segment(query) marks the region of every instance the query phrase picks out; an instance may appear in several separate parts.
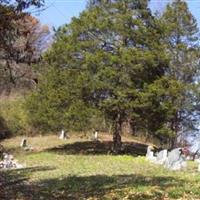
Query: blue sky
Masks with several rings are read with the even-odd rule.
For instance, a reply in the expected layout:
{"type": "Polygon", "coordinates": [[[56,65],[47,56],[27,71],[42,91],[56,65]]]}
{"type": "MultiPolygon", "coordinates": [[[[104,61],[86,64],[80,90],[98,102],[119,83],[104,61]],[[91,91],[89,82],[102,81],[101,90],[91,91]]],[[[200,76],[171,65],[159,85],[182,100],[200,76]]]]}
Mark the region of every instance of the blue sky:
{"type": "MultiPolygon", "coordinates": [[[[46,0],[46,6],[45,4],[46,10],[36,14],[36,16],[40,19],[43,24],[48,24],[49,26],[53,26],[58,27],[66,23],[69,23],[72,17],[74,16],[78,16],[80,12],[84,10],[85,9],[87,0],[46,0]]],[[[193,14],[197,20],[198,22],[199,28],[200,26],[200,0],[187,0],[190,10],[193,14]]],[[[163,8],[167,1],[168,0],[152,0],[151,7],[155,10],[159,10],[163,8]]]]}
{"type": "Polygon", "coordinates": [[[51,26],[59,27],[59,26],[70,22],[71,18],[75,16],[78,16],[80,12],[84,10],[86,6],[87,0],[46,0],[45,3],[46,1],[45,5],[46,9],[40,13],[39,14],[37,13],[36,17],[38,17],[42,23],[47,24],[51,26]]]}

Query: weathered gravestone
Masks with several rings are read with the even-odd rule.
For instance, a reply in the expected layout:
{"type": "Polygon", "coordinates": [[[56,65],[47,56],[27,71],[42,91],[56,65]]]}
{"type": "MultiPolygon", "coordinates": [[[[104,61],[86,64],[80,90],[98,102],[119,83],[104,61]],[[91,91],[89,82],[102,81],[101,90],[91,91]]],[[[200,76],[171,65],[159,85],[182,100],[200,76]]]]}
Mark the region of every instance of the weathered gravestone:
{"type": "Polygon", "coordinates": [[[165,149],[163,150],[158,153],[157,154],[156,159],[156,163],[161,165],[165,163],[166,162],[168,153],[167,149],[165,149]]]}
{"type": "Polygon", "coordinates": [[[27,139],[23,138],[21,142],[20,147],[21,147],[26,151],[32,151],[33,149],[31,146],[27,144],[27,139]]]}
{"type": "Polygon", "coordinates": [[[21,142],[20,146],[23,148],[27,147],[27,141],[24,137],[21,142]]]}
{"type": "Polygon", "coordinates": [[[92,133],[91,140],[96,141],[98,141],[98,131],[96,130],[92,133]]]}
{"type": "Polygon", "coordinates": [[[198,168],[198,172],[200,172],[200,163],[199,161],[198,168]]]}
{"type": "Polygon", "coordinates": [[[168,153],[168,157],[165,163],[165,167],[166,167],[171,170],[179,170],[183,169],[187,166],[186,161],[182,153],[182,152],[181,148],[177,148],[175,149],[174,149],[168,153]]]}
{"type": "Polygon", "coordinates": [[[66,133],[62,128],[61,133],[59,137],[59,139],[63,140],[67,139],[67,137],[66,133]]]}
{"type": "Polygon", "coordinates": [[[200,173],[200,160],[198,160],[198,170],[200,173]]]}
{"type": "Polygon", "coordinates": [[[94,138],[97,142],[98,138],[98,133],[97,129],[94,133],[94,138]]]}
{"type": "Polygon", "coordinates": [[[153,150],[152,152],[153,148],[152,146],[148,146],[147,149],[146,158],[150,161],[156,161],[156,156],[155,158],[154,153],[153,150]]]}
{"type": "Polygon", "coordinates": [[[194,161],[198,163],[198,167],[197,171],[200,172],[200,159],[195,159],[194,161]]]}

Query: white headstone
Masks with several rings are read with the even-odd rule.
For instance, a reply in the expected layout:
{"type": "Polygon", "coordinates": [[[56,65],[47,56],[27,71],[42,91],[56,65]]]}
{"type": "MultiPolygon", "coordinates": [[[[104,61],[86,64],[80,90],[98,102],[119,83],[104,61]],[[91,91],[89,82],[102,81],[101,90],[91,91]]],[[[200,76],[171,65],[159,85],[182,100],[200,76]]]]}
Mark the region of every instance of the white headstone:
{"type": "Polygon", "coordinates": [[[156,161],[156,157],[154,156],[154,152],[152,151],[153,147],[152,146],[148,146],[147,149],[146,158],[150,161],[156,161]]]}
{"type": "Polygon", "coordinates": [[[20,146],[24,148],[27,147],[27,141],[24,137],[21,142],[20,146]]]}
{"type": "Polygon", "coordinates": [[[176,148],[169,152],[168,157],[165,163],[165,167],[166,167],[171,170],[180,170],[184,168],[186,168],[187,164],[185,159],[181,153],[181,148],[176,148]]]}
{"type": "Polygon", "coordinates": [[[62,128],[61,133],[59,137],[59,139],[63,139],[61,140],[66,139],[66,134],[64,130],[62,128]]]}
{"type": "Polygon", "coordinates": [[[157,154],[156,161],[156,163],[161,165],[165,163],[167,159],[168,152],[167,149],[165,149],[161,151],[157,154]]]}
{"type": "Polygon", "coordinates": [[[97,140],[98,140],[98,131],[95,131],[94,135],[94,139],[97,140]]]}
{"type": "Polygon", "coordinates": [[[90,139],[93,141],[98,141],[98,131],[96,130],[92,132],[90,139]]]}
{"type": "Polygon", "coordinates": [[[198,164],[198,169],[197,169],[199,173],[200,171],[200,159],[195,159],[195,162],[199,163],[198,164]]]}

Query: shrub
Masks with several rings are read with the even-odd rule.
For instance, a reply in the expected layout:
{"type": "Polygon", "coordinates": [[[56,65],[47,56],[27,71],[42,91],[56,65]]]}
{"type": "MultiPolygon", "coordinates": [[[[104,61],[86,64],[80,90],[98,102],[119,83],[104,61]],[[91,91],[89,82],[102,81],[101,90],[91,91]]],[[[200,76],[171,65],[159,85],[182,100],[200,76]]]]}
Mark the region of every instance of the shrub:
{"type": "Polygon", "coordinates": [[[24,97],[22,97],[18,96],[20,97],[1,98],[0,103],[0,124],[1,132],[9,132],[13,134],[13,135],[20,134],[25,134],[30,127],[29,127],[28,123],[26,110],[24,108],[24,97]]]}

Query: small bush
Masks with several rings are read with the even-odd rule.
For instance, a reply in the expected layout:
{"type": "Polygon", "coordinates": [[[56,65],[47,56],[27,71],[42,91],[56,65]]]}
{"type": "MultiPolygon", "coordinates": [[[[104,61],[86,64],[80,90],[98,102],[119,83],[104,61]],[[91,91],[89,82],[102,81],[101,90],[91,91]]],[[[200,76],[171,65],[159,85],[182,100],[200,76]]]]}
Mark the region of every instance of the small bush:
{"type": "Polygon", "coordinates": [[[7,129],[5,130],[1,130],[4,132],[10,132],[15,135],[18,134],[25,134],[29,128],[26,111],[25,112],[24,105],[24,98],[22,97],[16,97],[14,98],[4,98],[0,100],[0,113],[1,123],[3,120],[4,127],[1,126],[0,128],[7,129]]]}

